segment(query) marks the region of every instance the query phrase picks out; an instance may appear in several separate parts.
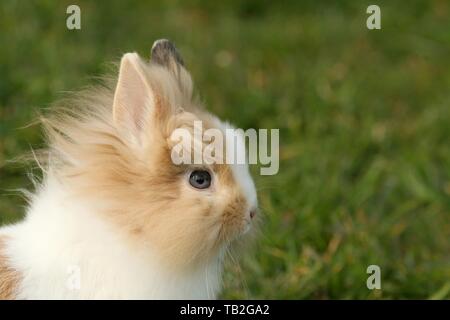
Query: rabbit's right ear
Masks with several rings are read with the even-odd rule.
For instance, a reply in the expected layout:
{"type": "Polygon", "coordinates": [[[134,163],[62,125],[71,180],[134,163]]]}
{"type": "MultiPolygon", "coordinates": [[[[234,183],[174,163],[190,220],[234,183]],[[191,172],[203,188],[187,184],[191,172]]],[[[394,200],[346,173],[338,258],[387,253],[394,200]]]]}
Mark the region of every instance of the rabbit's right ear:
{"type": "Polygon", "coordinates": [[[152,46],[151,53],[151,61],[160,65],[165,66],[170,69],[178,66],[184,66],[184,62],[180,54],[176,48],[173,43],[166,39],[159,39],[154,42],[152,46]]]}
{"type": "Polygon", "coordinates": [[[164,67],[169,70],[178,82],[180,90],[189,98],[192,94],[193,86],[191,76],[185,68],[184,62],[180,54],[173,43],[166,39],[159,39],[154,42],[151,51],[151,57],[150,62],[164,67]]]}
{"type": "Polygon", "coordinates": [[[120,129],[130,134],[135,138],[139,138],[141,132],[149,118],[149,113],[153,112],[158,108],[156,94],[148,82],[145,75],[143,63],[137,53],[127,53],[121,59],[119,75],[117,84],[114,95],[113,108],[113,119],[116,126],[120,129]]]}

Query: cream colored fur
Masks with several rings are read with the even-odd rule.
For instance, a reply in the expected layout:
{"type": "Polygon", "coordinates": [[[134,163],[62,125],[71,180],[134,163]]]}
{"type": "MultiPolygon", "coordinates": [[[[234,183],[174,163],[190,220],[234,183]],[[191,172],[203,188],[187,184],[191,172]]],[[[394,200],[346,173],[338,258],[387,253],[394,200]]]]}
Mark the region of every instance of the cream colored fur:
{"type": "MultiPolygon", "coordinates": [[[[169,55],[168,64],[146,63],[135,54],[127,54],[122,58],[118,81],[114,90],[107,87],[91,89],[70,99],[51,116],[43,119],[48,139],[48,149],[38,157],[44,170],[44,179],[32,199],[24,221],[0,229],[0,237],[6,238],[0,251],[7,260],[8,271],[14,270],[15,277],[14,294],[6,298],[33,299],[199,299],[216,298],[221,288],[222,262],[226,248],[247,230],[252,223],[249,212],[257,207],[256,191],[246,165],[214,165],[203,167],[212,173],[213,183],[209,189],[197,190],[189,185],[187,175],[194,168],[188,165],[176,166],[170,160],[170,132],[179,127],[191,128],[194,120],[202,120],[206,127],[227,128],[216,117],[204,111],[192,92],[193,87],[189,73],[169,55]]],[[[239,152],[246,152],[241,141],[239,152]]]]}

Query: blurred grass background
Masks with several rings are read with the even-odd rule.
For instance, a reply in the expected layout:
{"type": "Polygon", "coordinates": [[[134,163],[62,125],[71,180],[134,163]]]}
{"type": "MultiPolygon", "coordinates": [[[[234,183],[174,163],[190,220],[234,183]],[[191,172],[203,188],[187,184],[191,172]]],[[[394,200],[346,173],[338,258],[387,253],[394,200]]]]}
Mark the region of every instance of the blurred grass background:
{"type": "Polygon", "coordinates": [[[65,93],[96,82],[92,78],[105,72],[109,62],[118,60],[124,52],[135,51],[146,57],[155,38],[169,38],[177,44],[209,109],[243,128],[280,128],[281,160],[279,175],[262,177],[254,170],[265,219],[261,238],[254,251],[245,253],[240,267],[230,262],[225,281],[224,298],[346,299],[351,298],[450,298],[450,3],[444,0],[424,1],[376,1],[382,12],[382,29],[371,31],[366,28],[366,8],[374,1],[345,1],[320,3],[316,1],[287,1],[282,3],[261,0],[217,2],[209,1],[167,1],[163,2],[131,1],[1,1],[0,9],[0,223],[15,221],[23,216],[24,201],[10,190],[21,187],[32,188],[24,169],[7,161],[43,144],[39,126],[24,127],[35,119],[37,112],[65,93]],[[66,7],[76,3],[81,7],[82,30],[69,32],[66,27],[66,7]],[[382,290],[368,291],[366,268],[372,264],[380,265],[382,274],[382,290]]]}

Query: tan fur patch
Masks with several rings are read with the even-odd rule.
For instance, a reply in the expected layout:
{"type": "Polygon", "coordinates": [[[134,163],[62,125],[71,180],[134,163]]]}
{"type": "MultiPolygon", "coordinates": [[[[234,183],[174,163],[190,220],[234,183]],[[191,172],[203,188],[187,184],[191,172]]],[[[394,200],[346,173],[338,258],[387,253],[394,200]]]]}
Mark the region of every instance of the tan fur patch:
{"type": "Polygon", "coordinates": [[[7,258],[4,252],[4,248],[6,244],[6,237],[0,237],[0,300],[7,300],[15,298],[15,290],[17,289],[20,278],[20,276],[18,272],[10,267],[8,264],[7,258]]]}

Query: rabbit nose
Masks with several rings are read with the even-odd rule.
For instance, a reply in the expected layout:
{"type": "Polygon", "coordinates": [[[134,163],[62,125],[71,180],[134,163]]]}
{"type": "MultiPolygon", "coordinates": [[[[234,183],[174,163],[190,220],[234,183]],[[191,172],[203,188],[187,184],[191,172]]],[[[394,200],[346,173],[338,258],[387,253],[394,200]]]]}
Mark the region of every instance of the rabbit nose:
{"type": "Polygon", "coordinates": [[[257,209],[251,209],[250,212],[250,217],[252,220],[255,216],[257,212],[257,209]]]}

